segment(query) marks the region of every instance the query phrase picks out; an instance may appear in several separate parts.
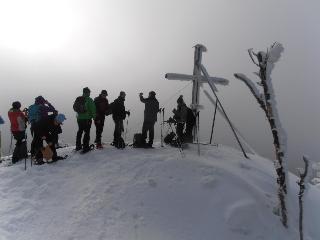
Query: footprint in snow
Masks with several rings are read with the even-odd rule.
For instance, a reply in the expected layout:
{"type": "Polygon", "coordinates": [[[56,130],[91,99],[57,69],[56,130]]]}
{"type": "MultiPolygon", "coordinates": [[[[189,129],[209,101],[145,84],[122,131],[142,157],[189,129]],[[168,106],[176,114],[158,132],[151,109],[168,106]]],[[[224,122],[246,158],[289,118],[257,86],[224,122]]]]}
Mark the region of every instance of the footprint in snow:
{"type": "Polygon", "coordinates": [[[154,188],[157,187],[157,182],[153,179],[149,179],[148,182],[149,186],[154,188]]]}
{"type": "Polygon", "coordinates": [[[217,182],[217,179],[213,176],[212,176],[208,175],[210,176],[205,176],[201,178],[201,183],[203,187],[208,189],[212,189],[216,186],[217,182]]]}

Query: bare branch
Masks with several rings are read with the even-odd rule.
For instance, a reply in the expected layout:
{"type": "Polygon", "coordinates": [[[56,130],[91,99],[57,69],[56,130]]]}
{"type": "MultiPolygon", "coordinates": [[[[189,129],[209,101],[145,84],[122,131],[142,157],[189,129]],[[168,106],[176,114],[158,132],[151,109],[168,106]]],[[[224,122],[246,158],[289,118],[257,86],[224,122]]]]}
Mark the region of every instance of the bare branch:
{"type": "Polygon", "coordinates": [[[253,55],[252,57],[253,54],[256,55],[253,51],[253,49],[251,48],[247,50],[249,51],[248,52],[251,59],[253,63],[259,67],[259,64],[255,61],[253,55]]]}
{"type": "Polygon", "coordinates": [[[261,97],[261,93],[259,91],[256,87],[254,83],[247,77],[244,74],[236,73],[233,75],[238,79],[244,82],[250,90],[251,92],[254,96],[260,105],[260,106],[265,112],[267,111],[265,102],[264,101],[261,97]]]}

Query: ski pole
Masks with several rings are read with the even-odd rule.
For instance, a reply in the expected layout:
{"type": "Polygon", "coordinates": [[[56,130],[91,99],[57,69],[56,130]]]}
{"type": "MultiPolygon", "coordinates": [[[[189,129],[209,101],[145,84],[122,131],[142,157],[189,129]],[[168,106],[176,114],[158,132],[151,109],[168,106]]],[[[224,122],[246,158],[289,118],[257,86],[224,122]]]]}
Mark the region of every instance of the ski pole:
{"type": "Polygon", "coordinates": [[[13,135],[11,131],[11,138],[9,152],[9,156],[10,154],[12,150],[12,149],[13,135]]]}
{"type": "Polygon", "coordinates": [[[1,138],[1,130],[0,133],[0,163],[1,161],[2,155],[2,151],[1,138]]]}
{"type": "Polygon", "coordinates": [[[216,115],[217,111],[218,102],[216,100],[214,115],[213,119],[211,132],[210,139],[210,145],[212,142],[213,132],[215,124],[216,115]]]}
{"type": "Polygon", "coordinates": [[[199,112],[197,112],[197,138],[198,152],[199,157],[200,155],[200,150],[199,135],[200,128],[199,125],[199,112]]]}
{"type": "Polygon", "coordinates": [[[161,147],[165,147],[163,145],[163,133],[164,119],[164,108],[162,108],[162,117],[161,132],[161,147]]]}
{"type": "Polygon", "coordinates": [[[27,159],[28,155],[27,146],[27,135],[25,131],[25,141],[26,147],[25,160],[25,172],[27,168],[27,159]]]}
{"type": "MultiPolygon", "coordinates": [[[[182,146],[182,144],[176,132],[176,140],[178,147],[180,153],[182,158],[186,157],[185,156],[182,146]]],[[[172,127],[171,123],[169,123],[169,126],[172,132],[174,132],[173,128],[172,127]]]]}
{"type": "Polygon", "coordinates": [[[126,127],[124,139],[124,142],[126,142],[126,138],[128,130],[128,121],[130,116],[129,114],[126,122],[126,127]]]}

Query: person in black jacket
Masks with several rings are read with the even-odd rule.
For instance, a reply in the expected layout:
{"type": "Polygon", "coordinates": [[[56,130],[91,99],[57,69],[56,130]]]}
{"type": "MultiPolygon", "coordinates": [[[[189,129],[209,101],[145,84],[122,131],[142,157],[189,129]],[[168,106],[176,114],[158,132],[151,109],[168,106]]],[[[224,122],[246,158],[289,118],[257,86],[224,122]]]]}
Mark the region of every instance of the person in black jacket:
{"type": "Polygon", "coordinates": [[[177,109],[173,109],[174,117],[173,117],[176,121],[177,122],[176,131],[180,143],[184,142],[184,136],[183,132],[184,130],[185,124],[187,120],[188,109],[183,99],[183,95],[180,95],[178,99],[177,100],[177,109]]]}
{"type": "Polygon", "coordinates": [[[101,139],[104,126],[105,118],[106,115],[109,107],[108,99],[107,98],[108,94],[106,90],[102,90],[100,95],[94,99],[94,101],[96,108],[96,117],[94,121],[96,128],[96,137],[95,141],[97,149],[98,148],[103,148],[102,144],[101,143],[101,139]]]}
{"type": "Polygon", "coordinates": [[[126,95],[124,91],[121,91],[119,96],[112,104],[112,117],[114,121],[115,125],[114,134],[114,138],[113,143],[115,147],[121,148],[123,146],[120,146],[121,140],[121,135],[124,130],[123,121],[126,117],[126,114],[130,115],[130,112],[125,110],[124,101],[125,101],[125,97],[126,95]]]}
{"type": "Polygon", "coordinates": [[[147,132],[149,132],[149,140],[147,146],[152,147],[154,138],[154,127],[155,123],[157,120],[157,115],[159,111],[159,103],[155,96],[157,94],[153,91],[150,91],[149,94],[148,98],[143,98],[143,93],[139,93],[140,101],[145,104],[144,116],[144,120],[142,130],[142,134],[143,142],[146,143],[147,136],[147,132]]]}
{"type": "Polygon", "coordinates": [[[59,114],[57,115],[50,115],[46,118],[39,121],[34,125],[34,133],[35,155],[36,159],[35,164],[39,165],[44,163],[43,160],[42,152],[41,151],[43,147],[43,140],[45,140],[50,147],[53,153],[52,161],[56,161],[63,158],[57,155],[56,148],[55,146],[57,142],[58,136],[62,131],[61,126],[60,126],[63,122],[66,119],[64,114],[59,114]]]}

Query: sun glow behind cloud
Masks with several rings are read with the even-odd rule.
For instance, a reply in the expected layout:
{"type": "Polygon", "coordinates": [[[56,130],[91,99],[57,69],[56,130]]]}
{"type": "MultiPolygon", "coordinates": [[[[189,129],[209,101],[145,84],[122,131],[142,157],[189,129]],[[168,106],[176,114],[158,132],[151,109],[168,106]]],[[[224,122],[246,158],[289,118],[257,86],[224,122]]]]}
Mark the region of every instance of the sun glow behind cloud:
{"type": "Polygon", "coordinates": [[[26,1],[22,0],[9,0],[11,1],[1,0],[0,3],[0,48],[10,49],[21,52],[32,54],[36,54],[54,51],[68,44],[69,41],[76,27],[76,17],[71,7],[70,7],[62,1],[52,1],[30,0],[26,1]]]}

